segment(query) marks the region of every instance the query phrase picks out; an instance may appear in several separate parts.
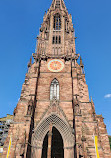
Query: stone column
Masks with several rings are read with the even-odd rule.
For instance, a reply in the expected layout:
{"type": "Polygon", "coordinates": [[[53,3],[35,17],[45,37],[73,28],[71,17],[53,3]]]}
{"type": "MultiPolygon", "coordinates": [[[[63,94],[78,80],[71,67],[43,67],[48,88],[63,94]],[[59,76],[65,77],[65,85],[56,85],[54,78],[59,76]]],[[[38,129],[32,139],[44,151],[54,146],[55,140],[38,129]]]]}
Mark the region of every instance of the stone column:
{"type": "Polygon", "coordinates": [[[74,148],[64,148],[64,158],[74,158],[74,148]]]}
{"type": "Polygon", "coordinates": [[[52,136],[52,126],[51,124],[50,129],[48,135],[48,147],[47,154],[47,158],[51,158],[51,148],[52,136]]]}
{"type": "Polygon", "coordinates": [[[38,149],[37,150],[37,151],[35,155],[35,158],[41,158],[42,156],[42,147],[38,149]]]}

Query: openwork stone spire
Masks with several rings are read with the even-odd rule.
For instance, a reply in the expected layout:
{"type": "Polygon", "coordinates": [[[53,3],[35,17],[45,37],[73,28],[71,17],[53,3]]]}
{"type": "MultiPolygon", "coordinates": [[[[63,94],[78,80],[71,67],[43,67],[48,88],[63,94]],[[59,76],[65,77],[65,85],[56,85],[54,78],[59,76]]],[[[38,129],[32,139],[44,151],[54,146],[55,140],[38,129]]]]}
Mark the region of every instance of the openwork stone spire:
{"type": "Polygon", "coordinates": [[[72,22],[72,17],[68,12],[65,5],[63,0],[53,0],[52,4],[50,8],[46,14],[46,11],[43,20],[43,22],[40,29],[40,33],[37,39],[38,39],[37,51],[37,55],[43,58],[50,57],[61,57],[72,56],[72,54],[75,54],[75,43],[74,30],[72,22]]]}

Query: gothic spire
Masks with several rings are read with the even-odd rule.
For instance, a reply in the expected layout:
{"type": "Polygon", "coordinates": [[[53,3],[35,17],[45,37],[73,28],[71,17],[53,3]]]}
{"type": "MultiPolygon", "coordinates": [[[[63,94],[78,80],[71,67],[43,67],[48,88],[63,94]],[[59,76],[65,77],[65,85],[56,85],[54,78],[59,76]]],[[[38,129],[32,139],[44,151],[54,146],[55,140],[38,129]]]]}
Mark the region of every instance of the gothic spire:
{"type": "Polygon", "coordinates": [[[56,9],[59,10],[59,9],[63,11],[64,10],[67,14],[68,12],[65,5],[64,0],[53,0],[51,5],[50,8],[49,7],[47,14],[45,11],[44,18],[45,21],[50,14],[50,12],[56,10],[56,9]]]}
{"type": "MultiPolygon", "coordinates": [[[[51,6],[48,10],[47,13],[45,12],[43,20],[43,22],[41,25],[40,31],[40,35],[38,37],[37,53],[44,58],[47,56],[51,57],[51,56],[55,57],[72,56],[72,50],[75,50],[75,43],[74,34],[74,30],[72,22],[72,17],[70,13],[69,15],[63,0],[53,0],[51,6]]],[[[74,52],[75,54],[75,51],[74,52]]]]}

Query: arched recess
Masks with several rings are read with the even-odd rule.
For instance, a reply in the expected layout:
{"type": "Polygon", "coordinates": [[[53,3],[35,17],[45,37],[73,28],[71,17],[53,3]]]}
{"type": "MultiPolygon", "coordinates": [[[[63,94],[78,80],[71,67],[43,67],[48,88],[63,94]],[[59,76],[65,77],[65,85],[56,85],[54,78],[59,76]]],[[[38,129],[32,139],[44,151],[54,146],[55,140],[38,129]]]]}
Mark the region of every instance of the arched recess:
{"type": "Polygon", "coordinates": [[[72,133],[72,130],[70,126],[66,121],[64,118],[64,120],[57,115],[59,114],[53,113],[52,114],[40,121],[40,123],[39,123],[34,131],[34,133],[32,139],[32,147],[33,145],[32,153],[32,155],[33,153],[32,158],[41,158],[42,151],[42,147],[44,139],[46,135],[49,130],[50,124],[52,124],[52,126],[56,128],[60,133],[62,137],[63,141],[64,149],[64,158],[71,158],[69,157],[73,158],[74,152],[74,146],[75,142],[74,137],[72,133]]]}

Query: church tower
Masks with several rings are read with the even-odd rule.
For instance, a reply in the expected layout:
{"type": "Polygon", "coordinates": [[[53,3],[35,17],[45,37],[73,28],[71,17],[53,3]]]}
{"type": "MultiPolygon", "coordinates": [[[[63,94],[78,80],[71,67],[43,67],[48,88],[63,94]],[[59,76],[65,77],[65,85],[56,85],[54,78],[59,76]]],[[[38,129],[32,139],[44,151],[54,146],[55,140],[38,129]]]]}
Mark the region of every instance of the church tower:
{"type": "Polygon", "coordinates": [[[36,52],[33,54],[34,64],[31,57],[28,67],[28,73],[26,73],[25,81],[22,87],[21,95],[17,105],[14,111],[14,118],[13,122],[10,127],[9,131],[8,136],[5,142],[4,149],[3,158],[5,158],[8,153],[10,158],[82,158],[111,158],[111,155],[108,137],[105,124],[104,124],[102,115],[96,115],[95,110],[93,99],[89,100],[88,86],[87,86],[85,78],[84,67],[80,56],[80,64],[78,64],[78,59],[80,55],[76,54],[75,45],[75,41],[74,30],[72,22],[72,16],[68,12],[65,5],[63,0],[53,0],[50,8],[43,18],[43,22],[40,29],[40,33],[37,40],[36,52]],[[11,145],[8,151],[9,140],[11,140],[10,144],[11,145]]]}

